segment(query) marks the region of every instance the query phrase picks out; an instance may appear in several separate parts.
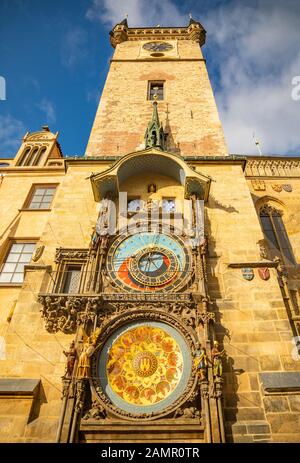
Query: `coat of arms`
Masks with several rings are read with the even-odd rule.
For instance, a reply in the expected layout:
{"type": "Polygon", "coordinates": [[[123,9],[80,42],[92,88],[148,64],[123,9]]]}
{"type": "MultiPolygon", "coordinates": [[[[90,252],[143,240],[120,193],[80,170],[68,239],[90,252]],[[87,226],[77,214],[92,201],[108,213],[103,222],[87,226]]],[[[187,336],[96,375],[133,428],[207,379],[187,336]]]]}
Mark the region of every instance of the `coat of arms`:
{"type": "Polygon", "coordinates": [[[278,184],[272,184],[272,186],[273,190],[277,192],[281,192],[282,190],[282,185],[278,184]]]}
{"type": "Polygon", "coordinates": [[[283,184],[282,186],[283,190],[285,190],[287,192],[292,192],[293,189],[291,184],[283,184]]]}
{"type": "Polygon", "coordinates": [[[263,180],[254,179],[254,180],[250,181],[252,182],[252,186],[255,191],[265,191],[266,189],[265,181],[263,180]]]}
{"type": "Polygon", "coordinates": [[[269,280],[270,276],[270,272],[269,268],[265,267],[262,267],[258,269],[258,273],[261,279],[266,281],[269,280]]]}
{"type": "Polygon", "coordinates": [[[254,272],[252,268],[244,268],[240,269],[242,270],[242,275],[245,280],[250,281],[254,278],[254,272]]]}

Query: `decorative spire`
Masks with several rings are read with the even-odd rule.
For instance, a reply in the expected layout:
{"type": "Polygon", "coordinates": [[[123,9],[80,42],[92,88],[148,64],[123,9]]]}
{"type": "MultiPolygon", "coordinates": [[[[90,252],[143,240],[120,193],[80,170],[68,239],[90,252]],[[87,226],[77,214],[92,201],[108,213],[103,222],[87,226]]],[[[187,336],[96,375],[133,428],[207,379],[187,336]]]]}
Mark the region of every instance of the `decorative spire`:
{"type": "Polygon", "coordinates": [[[126,26],[128,29],[128,14],[126,14],[124,19],[122,19],[124,20],[120,22],[120,24],[126,26]]]}
{"type": "Polygon", "coordinates": [[[149,123],[145,133],[145,148],[156,147],[164,150],[165,144],[165,136],[162,125],[159,121],[157,106],[157,95],[155,94],[154,96],[152,117],[149,123]]]}

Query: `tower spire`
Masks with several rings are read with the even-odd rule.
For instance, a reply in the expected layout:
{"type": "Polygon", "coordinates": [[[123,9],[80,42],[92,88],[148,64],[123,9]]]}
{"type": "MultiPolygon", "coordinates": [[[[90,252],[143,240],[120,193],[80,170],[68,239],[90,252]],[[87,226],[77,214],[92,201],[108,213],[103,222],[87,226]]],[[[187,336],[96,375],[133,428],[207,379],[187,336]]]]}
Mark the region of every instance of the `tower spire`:
{"type": "Polygon", "coordinates": [[[145,148],[156,147],[164,150],[165,144],[165,136],[162,125],[159,120],[157,105],[157,96],[155,93],[153,104],[153,111],[152,116],[145,133],[145,148]]]}

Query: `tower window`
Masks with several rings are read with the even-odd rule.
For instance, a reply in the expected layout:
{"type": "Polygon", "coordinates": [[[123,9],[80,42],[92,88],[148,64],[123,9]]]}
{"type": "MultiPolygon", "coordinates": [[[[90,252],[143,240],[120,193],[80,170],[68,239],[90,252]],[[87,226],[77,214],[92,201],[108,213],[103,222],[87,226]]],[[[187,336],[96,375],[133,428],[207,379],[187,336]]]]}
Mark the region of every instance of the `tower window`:
{"type": "Polygon", "coordinates": [[[56,186],[39,185],[33,187],[33,190],[30,196],[30,199],[26,208],[27,209],[50,209],[54,194],[56,190],[56,186]]]}
{"type": "Polygon", "coordinates": [[[282,212],[267,204],[260,210],[260,218],[264,234],[267,240],[270,249],[273,253],[278,255],[278,250],[284,259],[284,260],[287,265],[295,265],[295,260],[287,233],[282,219],[282,212]]]}
{"type": "Polygon", "coordinates": [[[160,81],[156,82],[149,82],[148,91],[148,99],[150,100],[154,100],[154,96],[156,93],[157,97],[157,100],[163,100],[164,98],[164,82],[160,81]]]}
{"type": "Polygon", "coordinates": [[[30,262],[35,247],[35,243],[25,243],[20,242],[16,243],[13,243],[10,249],[9,253],[3,266],[0,273],[0,283],[22,283],[24,279],[24,266],[30,262]]]}

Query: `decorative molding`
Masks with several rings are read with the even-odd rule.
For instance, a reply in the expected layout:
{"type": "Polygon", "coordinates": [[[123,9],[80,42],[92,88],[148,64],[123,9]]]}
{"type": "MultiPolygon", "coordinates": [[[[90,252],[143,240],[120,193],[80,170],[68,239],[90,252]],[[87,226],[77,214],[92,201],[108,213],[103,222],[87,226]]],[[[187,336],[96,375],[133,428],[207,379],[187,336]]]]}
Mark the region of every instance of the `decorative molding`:
{"type": "Polygon", "coordinates": [[[266,261],[249,262],[233,263],[229,263],[226,265],[230,268],[243,268],[247,267],[254,268],[266,267],[271,268],[275,268],[277,267],[277,263],[273,261],[272,261],[264,260],[266,261]]]}
{"type": "Polygon", "coordinates": [[[132,301],[145,302],[154,302],[158,301],[175,302],[191,302],[191,293],[165,293],[160,292],[150,293],[143,292],[145,293],[105,293],[101,294],[103,301],[111,302],[124,301],[128,302],[132,301]]]}
{"type": "Polygon", "coordinates": [[[247,161],[245,171],[246,176],[251,177],[296,177],[300,176],[300,161],[296,160],[270,159],[251,159],[247,161]]]}
{"type": "Polygon", "coordinates": [[[259,212],[261,214],[263,213],[269,215],[278,215],[282,216],[283,215],[283,211],[272,205],[268,203],[265,203],[260,207],[259,212]]]}
{"type": "MultiPolygon", "coordinates": [[[[117,317],[121,314],[139,309],[144,311],[148,310],[159,311],[163,313],[167,313],[178,318],[188,327],[195,328],[199,322],[204,322],[203,317],[198,315],[196,304],[191,299],[187,300],[135,300],[130,298],[122,300],[105,300],[103,294],[95,296],[87,295],[79,295],[39,294],[38,301],[42,306],[41,312],[45,322],[45,327],[47,331],[54,333],[60,331],[64,333],[74,333],[77,326],[90,321],[94,323],[95,318],[97,315],[98,324],[117,317]]],[[[213,319],[214,314],[207,316],[213,319]]]]}
{"type": "Polygon", "coordinates": [[[54,333],[60,331],[64,333],[74,333],[78,325],[86,323],[88,321],[94,322],[95,317],[100,309],[100,297],[68,296],[48,295],[39,295],[38,301],[42,306],[41,313],[42,311],[42,316],[45,320],[45,327],[47,331],[54,333]]]}
{"type": "Polygon", "coordinates": [[[72,260],[76,259],[80,260],[87,259],[89,250],[87,249],[81,249],[63,248],[61,247],[56,249],[55,259],[55,263],[59,263],[63,260],[72,260]]]}

